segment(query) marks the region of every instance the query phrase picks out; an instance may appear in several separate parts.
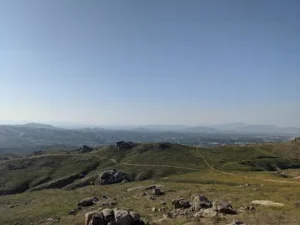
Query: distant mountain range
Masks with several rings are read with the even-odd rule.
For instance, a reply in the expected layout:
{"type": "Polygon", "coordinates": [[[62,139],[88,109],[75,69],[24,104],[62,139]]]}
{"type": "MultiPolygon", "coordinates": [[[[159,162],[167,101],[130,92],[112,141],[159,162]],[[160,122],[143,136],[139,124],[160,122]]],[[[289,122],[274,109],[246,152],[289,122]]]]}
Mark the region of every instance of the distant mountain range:
{"type": "Polygon", "coordinates": [[[111,144],[121,140],[127,140],[146,143],[149,142],[165,142],[178,143],[190,145],[195,145],[211,143],[224,143],[228,144],[241,143],[254,143],[274,140],[272,141],[288,140],[294,137],[300,136],[300,128],[294,127],[280,127],[268,125],[227,124],[229,125],[201,126],[169,125],[151,125],[135,127],[134,126],[112,127],[90,127],[71,129],[61,128],[46,124],[34,123],[25,123],[27,124],[0,125],[0,152],[26,152],[44,149],[45,148],[76,148],[82,145],[86,145],[95,146],[103,144],[111,144]],[[282,137],[276,139],[264,138],[261,136],[281,136],[282,137]]]}
{"type": "Polygon", "coordinates": [[[149,131],[171,131],[184,132],[205,133],[217,133],[230,132],[237,133],[235,132],[242,133],[253,133],[282,134],[293,134],[295,133],[300,134],[300,128],[296,127],[281,127],[273,125],[251,125],[243,123],[229,123],[231,124],[226,124],[206,126],[197,126],[175,125],[153,125],[141,126],[135,129],[138,129],[142,131],[143,129],[149,131]]]}

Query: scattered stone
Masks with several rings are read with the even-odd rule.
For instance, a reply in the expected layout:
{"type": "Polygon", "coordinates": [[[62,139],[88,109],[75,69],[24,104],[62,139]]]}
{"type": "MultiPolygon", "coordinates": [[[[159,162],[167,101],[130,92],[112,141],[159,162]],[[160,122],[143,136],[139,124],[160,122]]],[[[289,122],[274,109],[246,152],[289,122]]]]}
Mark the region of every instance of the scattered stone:
{"type": "Polygon", "coordinates": [[[268,200],[255,200],[253,201],[249,204],[254,205],[259,205],[269,207],[282,207],[285,205],[282,203],[275,202],[268,200]]]}
{"type": "Polygon", "coordinates": [[[225,214],[237,214],[237,211],[233,209],[232,205],[224,201],[220,200],[215,200],[213,203],[213,210],[215,210],[217,212],[225,214]]]}
{"type": "Polygon", "coordinates": [[[90,198],[86,198],[82,200],[77,203],[77,207],[84,207],[91,206],[100,200],[96,197],[88,197],[90,198]]]}
{"type": "Polygon", "coordinates": [[[152,210],[152,212],[156,212],[157,211],[156,207],[153,207],[152,210]]]}
{"type": "Polygon", "coordinates": [[[189,212],[189,211],[188,209],[184,209],[180,208],[181,209],[175,209],[169,212],[170,219],[171,218],[176,218],[182,216],[187,216],[189,212]]]}
{"type": "Polygon", "coordinates": [[[179,199],[173,199],[172,201],[172,205],[173,205],[175,209],[184,208],[189,208],[191,207],[190,203],[185,199],[181,198],[179,199]]]}
{"type": "Polygon", "coordinates": [[[243,206],[238,209],[241,211],[256,211],[256,208],[254,206],[250,205],[245,205],[247,206],[243,206]]]}
{"type": "Polygon", "coordinates": [[[240,185],[235,186],[239,188],[249,187],[251,185],[247,184],[242,184],[240,185]]]}
{"type": "Polygon", "coordinates": [[[12,205],[9,205],[8,208],[14,208],[16,206],[12,205]]]}
{"type": "Polygon", "coordinates": [[[253,188],[252,191],[259,191],[261,189],[259,188],[253,188]]]}
{"type": "Polygon", "coordinates": [[[155,187],[157,188],[153,189],[153,194],[159,196],[159,195],[163,195],[165,193],[160,190],[162,189],[155,187]]]}
{"type": "Polygon", "coordinates": [[[149,196],[148,199],[151,200],[155,200],[155,198],[151,196],[149,196]]]}
{"type": "Polygon", "coordinates": [[[151,185],[147,187],[146,186],[145,190],[153,190],[157,188],[157,186],[155,185],[151,185]]]}
{"type": "Polygon", "coordinates": [[[275,172],[272,174],[280,177],[287,178],[290,177],[283,171],[279,168],[276,168],[276,172],[275,172]]]}
{"type": "Polygon", "coordinates": [[[54,218],[49,218],[45,220],[40,221],[40,224],[48,224],[51,223],[49,224],[59,223],[60,221],[60,217],[52,217],[54,218]]]}
{"type": "Polygon", "coordinates": [[[77,213],[77,212],[81,210],[81,207],[79,207],[74,209],[73,209],[68,212],[68,215],[76,215],[77,213]]]}
{"type": "Polygon", "coordinates": [[[162,201],[161,203],[162,205],[166,205],[168,204],[164,201],[162,201]]]}
{"type": "Polygon", "coordinates": [[[194,217],[198,218],[203,217],[207,218],[205,217],[214,217],[218,215],[218,212],[217,212],[211,208],[206,208],[208,209],[201,209],[198,213],[197,211],[194,215],[194,217]]]}

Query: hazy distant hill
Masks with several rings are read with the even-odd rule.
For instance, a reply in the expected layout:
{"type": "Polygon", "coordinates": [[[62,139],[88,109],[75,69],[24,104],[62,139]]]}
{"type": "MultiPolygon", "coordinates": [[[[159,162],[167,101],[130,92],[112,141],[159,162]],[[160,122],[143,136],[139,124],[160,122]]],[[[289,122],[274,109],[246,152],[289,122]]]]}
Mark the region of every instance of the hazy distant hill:
{"type": "Polygon", "coordinates": [[[29,128],[45,129],[59,129],[51,125],[38,123],[27,123],[25,124],[20,125],[16,125],[14,126],[29,128]]]}
{"type": "Polygon", "coordinates": [[[146,126],[128,129],[113,129],[95,128],[73,129],[64,129],[45,124],[33,123],[28,123],[21,125],[0,125],[0,152],[29,152],[37,150],[52,148],[59,148],[63,147],[74,148],[84,145],[96,146],[104,144],[109,144],[114,143],[120,140],[132,141],[145,143],[150,142],[164,142],[177,143],[189,145],[211,146],[213,145],[249,143],[273,142],[286,141],[293,137],[300,136],[300,129],[295,127],[289,128],[279,128],[275,126],[252,125],[244,126],[237,126],[235,130],[217,129],[218,128],[200,126],[190,127],[179,125],[160,125],[146,126]],[[260,134],[269,134],[292,134],[290,135],[282,135],[278,138],[272,139],[264,137],[260,134]]]}
{"type": "Polygon", "coordinates": [[[273,125],[251,125],[243,123],[228,123],[230,124],[215,125],[211,126],[216,129],[217,129],[221,132],[231,132],[250,133],[256,133],[261,134],[259,133],[276,134],[294,134],[292,133],[300,134],[300,128],[296,127],[280,127],[273,125]]]}
{"type": "Polygon", "coordinates": [[[190,127],[183,130],[189,132],[202,133],[217,133],[221,131],[219,130],[214,128],[201,126],[198,126],[194,127],[190,127]]]}
{"type": "Polygon", "coordinates": [[[181,131],[187,128],[188,128],[188,126],[182,125],[144,125],[146,126],[142,126],[139,128],[143,128],[154,131],[181,131]]]}

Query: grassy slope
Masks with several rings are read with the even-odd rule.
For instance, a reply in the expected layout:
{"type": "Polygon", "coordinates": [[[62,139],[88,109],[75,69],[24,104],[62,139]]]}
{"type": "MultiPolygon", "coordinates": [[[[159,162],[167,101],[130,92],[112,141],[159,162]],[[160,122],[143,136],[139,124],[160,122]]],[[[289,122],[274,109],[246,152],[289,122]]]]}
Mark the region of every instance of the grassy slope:
{"type": "MultiPolygon", "coordinates": [[[[300,183],[291,185],[264,181],[251,180],[238,176],[232,176],[218,173],[211,171],[204,171],[202,172],[190,173],[178,176],[171,176],[166,179],[162,179],[154,181],[148,181],[136,182],[106,186],[89,186],[72,191],[56,190],[45,190],[0,197],[0,224],[6,225],[11,224],[27,225],[31,223],[38,224],[39,221],[52,217],[57,216],[61,217],[61,224],[68,225],[79,225],[83,224],[84,218],[84,213],[93,209],[87,208],[80,212],[75,216],[70,216],[66,213],[74,207],[78,201],[86,197],[93,196],[100,196],[105,195],[112,198],[116,198],[118,202],[118,207],[130,208],[141,213],[146,220],[150,220],[161,217],[164,212],[151,212],[152,207],[162,208],[160,201],[167,201],[167,209],[171,209],[171,199],[181,196],[189,199],[192,194],[199,193],[203,194],[212,199],[221,199],[232,202],[234,208],[238,208],[243,205],[257,199],[267,199],[284,203],[285,207],[281,209],[258,207],[256,212],[250,213],[240,214],[236,216],[229,216],[220,222],[220,224],[225,224],[232,221],[233,218],[241,220],[248,224],[254,224],[258,225],[267,224],[297,224],[300,219],[299,210],[295,205],[296,201],[299,201],[300,191],[300,183]],[[138,190],[131,192],[125,191],[131,187],[144,186],[155,183],[163,185],[166,195],[159,197],[154,201],[138,196],[144,191],[138,190]],[[250,187],[240,188],[235,187],[236,184],[243,184],[246,183],[250,184],[250,187]],[[20,205],[12,209],[7,206],[11,204],[18,204],[20,205]]],[[[248,175],[254,176],[259,173],[261,178],[268,178],[268,175],[261,172],[250,172],[248,175]]],[[[175,220],[170,224],[184,224],[183,220],[175,220]]],[[[213,224],[214,221],[207,221],[207,224],[213,224]]]]}
{"type": "Polygon", "coordinates": [[[215,168],[222,170],[235,170],[243,171],[266,170],[273,170],[277,167],[284,168],[288,168],[291,166],[299,167],[300,163],[300,143],[283,143],[279,144],[275,144],[255,145],[243,147],[235,146],[231,146],[208,149],[203,149],[173,144],[168,149],[160,149],[157,144],[142,144],[130,150],[121,150],[116,148],[102,147],[91,153],[79,154],[69,151],[51,151],[43,152],[38,155],[20,159],[16,159],[0,162],[0,173],[4,175],[0,179],[0,194],[6,194],[24,191],[31,188],[38,188],[61,179],[65,179],[68,184],[75,180],[79,180],[78,176],[73,179],[68,176],[84,174],[90,176],[101,173],[102,170],[114,168],[122,169],[131,174],[134,179],[139,180],[163,177],[175,174],[180,174],[200,170],[207,170],[208,168],[202,157],[211,165],[215,168]],[[114,161],[108,159],[116,159],[114,161]]]}

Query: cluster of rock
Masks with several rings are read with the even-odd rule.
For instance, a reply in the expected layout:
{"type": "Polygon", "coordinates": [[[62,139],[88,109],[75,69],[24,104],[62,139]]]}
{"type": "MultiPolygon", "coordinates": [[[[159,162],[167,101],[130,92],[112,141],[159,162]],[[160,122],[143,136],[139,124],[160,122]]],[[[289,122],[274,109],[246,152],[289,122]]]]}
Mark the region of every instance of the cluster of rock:
{"type": "Polygon", "coordinates": [[[120,170],[113,169],[111,170],[107,170],[103,172],[102,173],[100,176],[100,184],[104,185],[109,184],[124,182],[129,180],[128,177],[128,176],[124,171],[120,170]]]}
{"type": "Polygon", "coordinates": [[[96,205],[101,206],[105,206],[109,207],[117,205],[118,201],[117,203],[116,199],[113,199],[106,196],[102,196],[102,198],[94,197],[90,197],[83,199],[76,204],[76,208],[73,209],[68,212],[68,215],[76,215],[83,207],[87,207],[96,205]]]}
{"type": "MultiPolygon", "coordinates": [[[[157,185],[151,185],[147,187],[138,187],[137,189],[140,189],[145,191],[140,194],[136,196],[138,197],[140,196],[148,198],[150,200],[155,200],[157,196],[160,196],[165,194],[165,192],[161,190],[161,186],[157,185]]],[[[127,191],[132,191],[136,190],[136,188],[131,188],[127,189],[127,191]]]]}
{"type": "MultiPolygon", "coordinates": [[[[175,218],[183,216],[186,217],[202,218],[213,217],[228,215],[234,215],[240,212],[248,210],[255,210],[254,206],[246,206],[242,207],[238,210],[234,209],[231,204],[222,200],[218,200],[210,201],[207,197],[202,195],[197,194],[192,196],[191,202],[186,199],[182,198],[173,199],[172,202],[174,209],[164,214],[162,219],[160,219],[160,224],[164,220],[170,219],[171,218],[175,218]]],[[[231,224],[244,224],[239,221],[235,221],[231,224]]]]}
{"type": "Polygon", "coordinates": [[[144,221],[140,219],[140,215],[136,212],[128,210],[120,209],[103,209],[99,209],[91,212],[86,213],[85,216],[85,225],[145,225],[144,221]]]}

